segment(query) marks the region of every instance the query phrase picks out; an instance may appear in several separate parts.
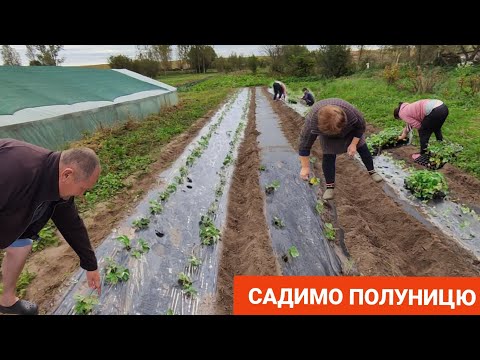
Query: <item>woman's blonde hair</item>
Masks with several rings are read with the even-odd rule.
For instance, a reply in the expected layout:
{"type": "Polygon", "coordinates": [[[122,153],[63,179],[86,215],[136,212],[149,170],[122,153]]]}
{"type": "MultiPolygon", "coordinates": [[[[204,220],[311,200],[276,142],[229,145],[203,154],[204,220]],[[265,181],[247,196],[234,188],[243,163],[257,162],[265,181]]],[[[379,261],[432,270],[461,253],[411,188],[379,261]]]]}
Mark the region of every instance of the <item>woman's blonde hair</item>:
{"type": "Polygon", "coordinates": [[[320,132],[326,135],[334,136],[340,134],[344,128],[346,124],[346,115],[344,111],[340,107],[331,105],[327,105],[319,109],[318,114],[318,128],[320,132]]]}

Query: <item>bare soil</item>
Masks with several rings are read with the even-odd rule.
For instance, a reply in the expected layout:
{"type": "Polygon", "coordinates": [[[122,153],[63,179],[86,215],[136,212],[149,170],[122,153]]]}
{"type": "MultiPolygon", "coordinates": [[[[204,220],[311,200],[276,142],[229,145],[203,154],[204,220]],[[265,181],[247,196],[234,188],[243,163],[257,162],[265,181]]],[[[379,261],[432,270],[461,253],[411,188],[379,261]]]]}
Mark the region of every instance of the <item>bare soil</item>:
{"type": "MultiPolygon", "coordinates": [[[[231,314],[233,310],[233,276],[238,275],[280,275],[281,271],[274,254],[264,211],[265,195],[260,186],[259,174],[260,160],[259,148],[257,144],[257,137],[260,133],[256,130],[255,111],[255,101],[252,101],[249,108],[248,121],[243,140],[239,150],[229,195],[226,226],[222,239],[222,251],[218,273],[216,314],[231,314]]],[[[255,92],[252,98],[255,99],[255,92]]]]}

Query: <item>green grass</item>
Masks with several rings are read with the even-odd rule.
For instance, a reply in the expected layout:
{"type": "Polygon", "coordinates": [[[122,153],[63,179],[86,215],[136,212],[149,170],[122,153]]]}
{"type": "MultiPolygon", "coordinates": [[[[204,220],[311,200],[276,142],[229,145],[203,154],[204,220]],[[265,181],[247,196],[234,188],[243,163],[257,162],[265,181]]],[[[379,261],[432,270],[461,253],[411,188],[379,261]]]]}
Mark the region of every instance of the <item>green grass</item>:
{"type": "MultiPolygon", "coordinates": [[[[474,96],[468,95],[461,91],[457,81],[467,71],[474,72],[479,71],[476,67],[472,70],[450,70],[444,74],[444,81],[436,85],[434,94],[414,94],[406,90],[400,90],[394,85],[388,85],[379,72],[372,74],[371,70],[364,74],[360,73],[353,76],[328,81],[324,80],[316,81],[299,81],[286,83],[291,97],[300,96],[302,87],[306,86],[314,93],[316,101],[326,98],[335,97],[341,98],[353,104],[364,114],[367,121],[381,129],[394,126],[402,127],[404,122],[393,119],[393,110],[400,101],[411,102],[425,98],[438,98],[446,103],[449,108],[449,115],[442,129],[444,139],[461,144],[465,148],[452,163],[480,179],[480,121],[480,93],[474,96]]],[[[415,143],[418,147],[418,134],[415,130],[415,143]]],[[[433,134],[431,141],[435,139],[433,134]]]]}
{"type": "Polygon", "coordinates": [[[171,73],[166,75],[158,76],[157,79],[159,81],[172,86],[177,87],[191,83],[198,82],[213,76],[218,75],[214,73],[199,74],[191,73],[182,73],[176,72],[178,73],[171,73]]]}
{"type": "Polygon", "coordinates": [[[260,86],[269,86],[274,80],[274,78],[262,73],[257,73],[256,75],[250,74],[221,74],[212,77],[191,87],[188,91],[196,92],[207,91],[211,91],[215,89],[225,89],[241,87],[260,86]]]}

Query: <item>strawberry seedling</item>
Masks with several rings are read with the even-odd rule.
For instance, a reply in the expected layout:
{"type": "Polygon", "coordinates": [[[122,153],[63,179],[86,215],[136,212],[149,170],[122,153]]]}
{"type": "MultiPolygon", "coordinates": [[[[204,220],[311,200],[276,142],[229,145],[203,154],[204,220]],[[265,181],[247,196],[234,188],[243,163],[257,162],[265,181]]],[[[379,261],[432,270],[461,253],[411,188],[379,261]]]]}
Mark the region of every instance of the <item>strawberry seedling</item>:
{"type": "Polygon", "coordinates": [[[87,315],[91,313],[96,305],[99,303],[98,297],[97,296],[93,294],[89,296],[85,296],[80,294],[76,294],[75,296],[74,294],[74,299],[76,302],[74,306],[74,310],[75,314],[80,315],[87,315]]]}
{"type": "Polygon", "coordinates": [[[140,230],[148,228],[150,221],[148,218],[143,218],[143,217],[133,221],[132,224],[135,228],[136,230],[140,230]]]}
{"type": "Polygon", "coordinates": [[[107,265],[104,270],[106,275],[105,276],[105,282],[114,285],[120,282],[124,282],[128,281],[130,274],[128,269],[115,262],[112,258],[107,258],[107,265]]]}
{"type": "Polygon", "coordinates": [[[131,241],[126,235],[122,235],[118,237],[117,236],[117,240],[123,244],[125,250],[130,251],[131,249],[131,241]]]}
{"type": "Polygon", "coordinates": [[[277,180],[275,180],[271,183],[266,185],[265,187],[265,191],[267,194],[271,194],[272,193],[280,187],[280,182],[277,180]]]}
{"type": "Polygon", "coordinates": [[[330,223],[325,223],[325,225],[324,232],[327,239],[331,240],[335,240],[336,235],[336,231],[332,224],[330,223]]]}
{"type": "Polygon", "coordinates": [[[285,226],[285,222],[284,224],[283,220],[276,216],[274,216],[272,221],[274,226],[279,229],[283,229],[285,226]]]}

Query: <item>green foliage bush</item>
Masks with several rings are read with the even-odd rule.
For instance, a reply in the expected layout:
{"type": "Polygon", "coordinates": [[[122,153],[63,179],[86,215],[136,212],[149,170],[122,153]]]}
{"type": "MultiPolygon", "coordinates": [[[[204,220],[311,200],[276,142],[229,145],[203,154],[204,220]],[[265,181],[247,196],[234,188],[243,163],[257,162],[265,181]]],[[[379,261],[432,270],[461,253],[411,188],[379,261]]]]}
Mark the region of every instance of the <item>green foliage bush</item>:
{"type": "Polygon", "coordinates": [[[411,191],[416,198],[423,200],[429,200],[437,198],[443,198],[448,192],[448,186],[444,175],[440,173],[435,171],[423,170],[419,170],[414,172],[409,176],[405,180],[405,187],[411,191]]]}

